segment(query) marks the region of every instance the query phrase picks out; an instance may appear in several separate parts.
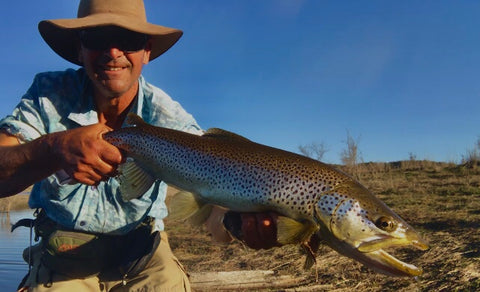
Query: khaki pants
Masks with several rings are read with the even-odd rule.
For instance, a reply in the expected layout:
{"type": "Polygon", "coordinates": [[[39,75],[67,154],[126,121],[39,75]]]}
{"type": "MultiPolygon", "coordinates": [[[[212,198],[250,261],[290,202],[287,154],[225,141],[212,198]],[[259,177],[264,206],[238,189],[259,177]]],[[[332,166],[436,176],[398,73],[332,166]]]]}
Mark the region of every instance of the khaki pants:
{"type": "Polygon", "coordinates": [[[188,278],[184,269],[172,252],[169,245],[166,232],[161,232],[161,241],[154,255],[143,271],[136,276],[128,279],[124,284],[122,281],[104,281],[97,277],[91,277],[84,279],[75,279],[69,278],[60,274],[53,273],[47,268],[40,263],[41,252],[40,248],[32,249],[32,253],[33,265],[30,274],[25,283],[25,287],[19,291],[66,291],[70,292],[83,291],[110,291],[114,292],[121,291],[190,291],[190,286],[188,278]]]}

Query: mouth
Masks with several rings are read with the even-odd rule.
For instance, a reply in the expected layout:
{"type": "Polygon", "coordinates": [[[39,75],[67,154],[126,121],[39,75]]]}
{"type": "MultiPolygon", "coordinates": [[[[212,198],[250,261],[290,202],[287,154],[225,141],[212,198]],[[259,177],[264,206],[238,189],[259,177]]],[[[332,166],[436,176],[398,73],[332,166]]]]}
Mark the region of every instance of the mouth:
{"type": "Polygon", "coordinates": [[[126,66],[101,66],[100,69],[105,72],[116,72],[121,71],[127,68],[126,66]]]}
{"type": "Polygon", "coordinates": [[[413,240],[392,238],[391,236],[362,243],[357,248],[344,241],[339,241],[330,237],[329,246],[340,253],[358,261],[367,267],[375,271],[386,275],[400,277],[414,277],[419,276],[423,273],[422,269],[412,264],[406,263],[398,259],[386,251],[384,250],[401,247],[413,247],[420,250],[425,250],[430,249],[428,245],[423,239],[417,238],[413,240]]]}
{"type": "Polygon", "coordinates": [[[417,235],[414,231],[408,231],[405,238],[397,238],[386,236],[378,239],[365,242],[359,245],[357,249],[360,258],[369,266],[376,270],[385,274],[396,276],[418,276],[423,273],[422,269],[410,264],[401,261],[384,250],[396,247],[414,247],[420,250],[425,250],[429,249],[428,243],[417,235]]]}
{"type": "Polygon", "coordinates": [[[97,64],[97,70],[105,73],[106,74],[112,73],[114,74],[120,72],[129,68],[129,65],[127,61],[123,60],[99,60],[97,64]]]}
{"type": "MultiPolygon", "coordinates": [[[[357,250],[357,254],[352,257],[359,261],[368,267],[376,271],[387,275],[400,277],[405,276],[414,277],[419,276],[423,273],[422,269],[411,264],[406,263],[396,258],[387,252],[383,249],[373,250],[375,251],[365,252],[361,252],[357,250]]],[[[422,248],[423,251],[427,248],[422,248]]]]}

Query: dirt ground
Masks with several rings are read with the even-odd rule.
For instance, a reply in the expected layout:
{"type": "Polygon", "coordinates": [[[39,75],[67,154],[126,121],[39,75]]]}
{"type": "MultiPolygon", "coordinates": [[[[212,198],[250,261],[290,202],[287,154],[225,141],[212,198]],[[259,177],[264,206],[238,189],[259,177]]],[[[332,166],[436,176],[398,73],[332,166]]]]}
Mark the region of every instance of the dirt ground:
{"type": "Polygon", "coordinates": [[[215,244],[202,227],[196,228],[180,222],[166,222],[171,244],[175,254],[190,272],[236,271],[243,270],[271,270],[277,275],[287,275],[297,278],[301,282],[289,287],[261,290],[263,291],[358,291],[480,291],[480,167],[476,165],[458,165],[425,161],[405,161],[393,163],[374,163],[362,164],[353,169],[345,169],[370,189],[399,215],[413,226],[430,242],[431,248],[427,251],[404,248],[394,250],[393,254],[402,260],[423,268],[425,273],[417,278],[396,278],[377,274],[353,260],[340,255],[326,246],[320,248],[317,259],[318,282],[314,268],[305,272],[302,268],[305,257],[297,246],[287,246],[268,250],[254,251],[237,242],[227,245],[215,244]]]}

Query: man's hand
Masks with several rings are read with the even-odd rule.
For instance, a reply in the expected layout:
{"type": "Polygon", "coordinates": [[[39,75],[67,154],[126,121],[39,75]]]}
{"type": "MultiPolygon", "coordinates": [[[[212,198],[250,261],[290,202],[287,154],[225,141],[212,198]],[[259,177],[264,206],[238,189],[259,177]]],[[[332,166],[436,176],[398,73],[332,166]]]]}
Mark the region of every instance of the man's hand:
{"type": "Polygon", "coordinates": [[[273,212],[255,213],[247,213],[235,212],[215,207],[210,217],[207,221],[207,228],[210,232],[216,241],[225,242],[231,242],[232,238],[230,234],[247,245],[249,247],[255,249],[268,249],[280,245],[277,240],[277,223],[278,214],[273,212]]]}
{"type": "Polygon", "coordinates": [[[87,126],[52,134],[53,136],[52,150],[54,154],[59,160],[59,167],[67,172],[70,177],[81,183],[89,185],[97,185],[100,181],[105,180],[110,176],[114,176],[117,166],[122,162],[122,156],[120,151],[114,146],[103,140],[102,134],[113,130],[104,124],[95,124],[87,126]]]}
{"type": "Polygon", "coordinates": [[[268,249],[280,245],[277,240],[277,220],[278,216],[275,212],[255,213],[242,213],[230,211],[225,214],[223,222],[226,227],[230,232],[233,235],[251,248],[256,249],[268,249]]]}

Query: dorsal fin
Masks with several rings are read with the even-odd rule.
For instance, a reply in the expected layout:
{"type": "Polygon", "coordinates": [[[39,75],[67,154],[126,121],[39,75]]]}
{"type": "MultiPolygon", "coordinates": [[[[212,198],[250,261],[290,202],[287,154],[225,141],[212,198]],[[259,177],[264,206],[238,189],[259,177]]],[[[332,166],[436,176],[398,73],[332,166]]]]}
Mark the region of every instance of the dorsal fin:
{"type": "Polygon", "coordinates": [[[141,126],[148,125],[141,117],[134,113],[130,112],[127,116],[127,124],[134,126],[141,126]]]}
{"type": "Polygon", "coordinates": [[[238,140],[251,142],[252,141],[242,136],[232,132],[218,128],[209,128],[203,135],[203,136],[217,138],[233,140],[238,140]]]}

